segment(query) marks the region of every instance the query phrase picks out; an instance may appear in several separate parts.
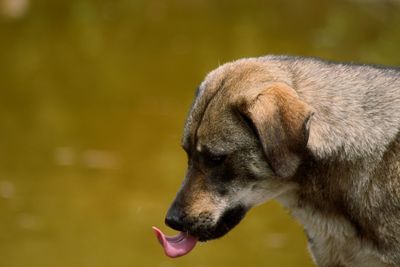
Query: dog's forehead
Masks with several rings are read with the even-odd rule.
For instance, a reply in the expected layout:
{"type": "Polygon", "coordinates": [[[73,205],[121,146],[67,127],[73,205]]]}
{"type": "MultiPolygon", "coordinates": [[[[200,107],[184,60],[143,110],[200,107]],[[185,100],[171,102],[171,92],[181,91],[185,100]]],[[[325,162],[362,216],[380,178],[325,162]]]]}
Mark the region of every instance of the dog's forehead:
{"type": "MultiPolygon", "coordinates": [[[[198,89],[193,103],[185,124],[182,145],[187,149],[195,143],[199,128],[205,123],[214,122],[217,126],[222,121],[216,119],[227,113],[229,102],[233,102],[235,97],[240,94],[246,89],[261,85],[264,82],[272,79],[263,60],[251,58],[227,63],[209,73],[198,89]]],[[[224,135],[220,131],[219,135],[224,135]]],[[[223,126],[227,129],[229,127],[223,126]]]]}
{"type": "Polygon", "coordinates": [[[201,151],[203,146],[210,152],[217,154],[226,154],[234,151],[242,143],[247,140],[243,126],[240,122],[240,120],[233,107],[233,103],[236,97],[228,93],[223,89],[221,89],[210,102],[204,111],[200,122],[198,122],[196,131],[193,133],[195,137],[193,145],[196,145],[196,150],[201,151]]]}
{"type": "Polygon", "coordinates": [[[218,150],[230,150],[230,146],[234,144],[238,136],[242,134],[238,131],[237,123],[228,105],[224,103],[220,103],[217,101],[211,103],[207,109],[199,126],[196,133],[196,146],[206,146],[209,150],[214,151],[218,154],[218,150]]]}
{"type": "Polygon", "coordinates": [[[221,88],[223,88],[225,83],[226,72],[225,68],[221,67],[208,74],[205,79],[198,88],[196,92],[195,98],[193,102],[187,118],[185,124],[184,131],[182,139],[182,145],[187,148],[191,146],[195,140],[195,134],[197,130],[205,112],[210,102],[221,88]]]}
{"type": "Polygon", "coordinates": [[[221,101],[221,91],[226,88],[227,84],[231,78],[228,74],[227,68],[220,68],[215,70],[209,74],[199,87],[196,93],[196,96],[193,103],[185,124],[184,133],[182,143],[184,147],[189,147],[190,145],[195,143],[196,135],[200,126],[204,120],[214,120],[215,116],[212,115],[216,112],[222,112],[226,106],[220,104],[226,103],[227,98],[225,101],[221,101]],[[215,101],[216,102],[220,103],[219,107],[214,105],[215,101]],[[215,110],[219,108],[219,111],[215,110]]]}

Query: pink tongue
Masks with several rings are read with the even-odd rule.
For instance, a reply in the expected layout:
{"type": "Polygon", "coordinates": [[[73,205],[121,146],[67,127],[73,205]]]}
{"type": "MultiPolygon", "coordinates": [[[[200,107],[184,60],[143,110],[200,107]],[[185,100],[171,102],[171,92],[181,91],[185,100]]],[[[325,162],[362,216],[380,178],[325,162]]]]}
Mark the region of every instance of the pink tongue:
{"type": "Polygon", "coordinates": [[[195,246],[197,242],[197,238],[194,237],[185,233],[181,232],[177,235],[172,237],[168,236],[167,236],[163,233],[157,228],[153,226],[154,227],[152,227],[161,245],[163,246],[165,254],[170,257],[173,258],[182,256],[190,252],[195,246]]]}

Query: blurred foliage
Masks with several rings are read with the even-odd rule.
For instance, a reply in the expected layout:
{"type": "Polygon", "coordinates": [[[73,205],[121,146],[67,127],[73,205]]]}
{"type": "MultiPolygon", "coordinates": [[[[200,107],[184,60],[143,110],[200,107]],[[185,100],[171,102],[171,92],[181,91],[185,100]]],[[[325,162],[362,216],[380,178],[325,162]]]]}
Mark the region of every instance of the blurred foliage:
{"type": "Polygon", "coordinates": [[[299,1],[282,0],[278,1],[145,0],[56,0],[0,0],[0,258],[0,267],[41,266],[193,266],[312,266],[301,229],[275,202],[253,210],[238,228],[222,239],[199,247],[185,258],[173,261],[164,257],[150,230],[152,224],[162,224],[164,214],[177,189],[184,174],[185,158],[179,147],[182,126],[195,89],[207,72],[225,62],[243,57],[271,54],[291,54],[321,57],[334,60],[399,65],[400,21],[400,1],[319,1],[315,0],[299,1]]]}

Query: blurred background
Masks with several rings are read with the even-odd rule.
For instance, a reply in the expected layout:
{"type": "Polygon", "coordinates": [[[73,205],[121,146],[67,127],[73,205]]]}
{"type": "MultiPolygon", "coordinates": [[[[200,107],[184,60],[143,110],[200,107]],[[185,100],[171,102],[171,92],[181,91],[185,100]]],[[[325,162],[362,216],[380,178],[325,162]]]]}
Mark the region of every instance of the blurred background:
{"type": "Polygon", "coordinates": [[[272,54],[290,54],[321,57],[334,60],[394,65],[400,65],[400,0],[304,1],[282,0],[277,1],[187,0],[0,0],[0,267],[121,267],[136,266],[162,267],[185,266],[197,267],[216,266],[313,266],[302,229],[279,204],[272,202],[252,210],[241,224],[223,239],[198,245],[192,253],[180,259],[172,260],[165,257],[151,230],[153,224],[172,234],[163,224],[164,216],[185,174],[186,157],[180,146],[181,130],[195,90],[207,72],[225,62],[244,57],[272,54]]]}

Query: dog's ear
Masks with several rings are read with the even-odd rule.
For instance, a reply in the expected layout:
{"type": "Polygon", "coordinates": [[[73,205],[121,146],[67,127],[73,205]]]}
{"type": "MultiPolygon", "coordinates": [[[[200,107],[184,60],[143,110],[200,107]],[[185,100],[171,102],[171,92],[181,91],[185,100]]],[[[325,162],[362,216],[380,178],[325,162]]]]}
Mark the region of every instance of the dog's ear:
{"type": "Polygon", "coordinates": [[[306,103],[300,100],[295,90],[285,84],[274,82],[263,88],[259,89],[250,90],[240,96],[239,101],[235,104],[242,116],[249,120],[256,132],[260,140],[268,162],[275,173],[281,177],[289,177],[294,175],[300,163],[301,153],[305,151],[309,136],[310,120],[313,114],[313,109],[306,103]]]}

